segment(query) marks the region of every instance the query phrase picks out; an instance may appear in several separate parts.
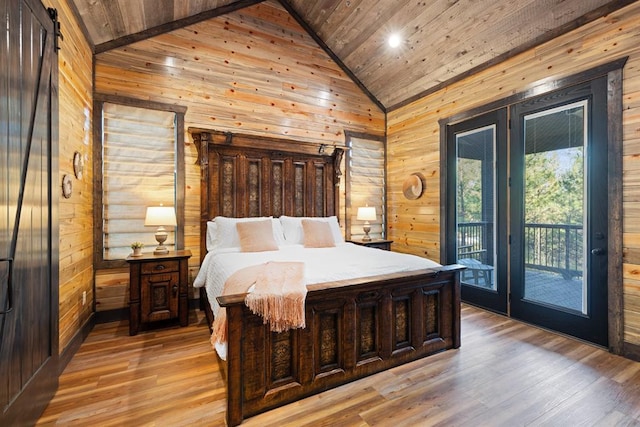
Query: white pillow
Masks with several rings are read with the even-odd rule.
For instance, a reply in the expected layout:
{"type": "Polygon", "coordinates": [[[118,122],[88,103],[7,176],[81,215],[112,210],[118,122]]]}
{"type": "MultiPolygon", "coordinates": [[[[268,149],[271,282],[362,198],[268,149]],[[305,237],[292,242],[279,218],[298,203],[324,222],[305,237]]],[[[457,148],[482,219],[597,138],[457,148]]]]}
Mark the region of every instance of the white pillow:
{"type": "Polygon", "coordinates": [[[240,239],[237,231],[236,224],[240,222],[260,221],[267,219],[271,219],[274,238],[275,242],[279,246],[285,243],[284,236],[280,222],[280,221],[272,217],[231,218],[227,217],[218,216],[214,218],[217,229],[214,248],[227,248],[240,247],[240,239]]]}
{"type": "Polygon", "coordinates": [[[336,216],[324,217],[291,217],[282,215],[280,218],[285,239],[288,244],[304,244],[304,237],[302,225],[302,219],[311,220],[315,220],[327,222],[329,223],[334,241],[336,244],[345,242],[336,216]]]}
{"type": "Polygon", "coordinates": [[[278,218],[269,217],[272,219],[272,224],[274,236],[277,245],[280,246],[286,244],[285,238],[284,236],[284,232],[282,228],[282,225],[278,218]]]}
{"type": "Polygon", "coordinates": [[[215,249],[217,245],[217,224],[213,221],[207,221],[206,242],[206,247],[207,251],[211,251],[215,249]]]}

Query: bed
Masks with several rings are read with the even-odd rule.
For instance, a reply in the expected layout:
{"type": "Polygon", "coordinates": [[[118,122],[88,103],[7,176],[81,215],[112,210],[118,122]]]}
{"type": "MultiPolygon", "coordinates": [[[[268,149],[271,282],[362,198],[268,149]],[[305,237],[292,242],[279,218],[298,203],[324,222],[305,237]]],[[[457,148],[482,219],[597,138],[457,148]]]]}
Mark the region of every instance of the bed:
{"type": "Polygon", "coordinates": [[[463,266],[442,266],[423,259],[408,261],[400,271],[375,270],[371,265],[359,276],[345,275],[343,259],[368,258],[370,253],[396,258],[404,255],[348,244],[334,237],[335,248],[311,248],[317,252],[311,258],[324,260],[319,267],[308,267],[309,259],[302,256],[305,250],[296,239],[278,243],[278,250],[261,253],[253,259],[239,262],[241,266],[273,260],[272,254],[305,262],[306,297],[304,306],[305,326],[276,333],[246,306],[244,293],[220,296],[207,292],[207,282],[219,275],[218,287],[232,271],[221,274],[209,272],[211,265],[238,254],[228,247],[207,251],[207,235],[212,219],[257,218],[279,221],[291,218],[321,219],[332,223],[338,210],[341,149],[336,149],[329,155],[324,155],[314,146],[252,136],[198,130],[190,130],[199,152],[201,171],[201,240],[202,266],[196,282],[201,286],[201,304],[211,325],[214,311],[220,306],[226,309],[227,322],[226,359],[223,363],[227,389],[227,425],[238,425],[245,418],[380,371],[442,351],[460,346],[460,294],[459,273],[463,266]],[[307,271],[315,268],[330,273],[325,277],[307,271]]]}

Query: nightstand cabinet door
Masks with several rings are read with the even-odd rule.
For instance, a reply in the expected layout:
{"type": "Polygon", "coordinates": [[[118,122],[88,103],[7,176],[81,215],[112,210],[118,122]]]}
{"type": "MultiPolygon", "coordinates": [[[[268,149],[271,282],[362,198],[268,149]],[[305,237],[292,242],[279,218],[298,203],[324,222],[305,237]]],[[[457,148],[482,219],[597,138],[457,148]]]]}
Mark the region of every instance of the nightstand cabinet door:
{"type": "Polygon", "coordinates": [[[178,316],[179,276],[178,271],[173,273],[157,274],[143,274],[141,280],[141,322],[150,322],[174,318],[178,316]]]}

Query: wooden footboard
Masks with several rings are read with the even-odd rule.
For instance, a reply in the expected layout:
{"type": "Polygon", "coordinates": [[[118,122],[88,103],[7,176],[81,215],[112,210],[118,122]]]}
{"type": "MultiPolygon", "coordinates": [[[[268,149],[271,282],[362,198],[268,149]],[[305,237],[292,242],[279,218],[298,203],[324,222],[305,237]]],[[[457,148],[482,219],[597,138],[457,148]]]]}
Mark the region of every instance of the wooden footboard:
{"type": "Polygon", "coordinates": [[[360,378],[448,349],[460,347],[460,296],[459,271],[465,267],[453,265],[418,272],[389,275],[309,286],[306,304],[306,328],[279,333],[271,333],[260,317],[251,313],[244,303],[244,295],[218,297],[221,306],[227,307],[228,324],[227,385],[227,422],[229,426],[238,425],[245,418],[360,378]]]}

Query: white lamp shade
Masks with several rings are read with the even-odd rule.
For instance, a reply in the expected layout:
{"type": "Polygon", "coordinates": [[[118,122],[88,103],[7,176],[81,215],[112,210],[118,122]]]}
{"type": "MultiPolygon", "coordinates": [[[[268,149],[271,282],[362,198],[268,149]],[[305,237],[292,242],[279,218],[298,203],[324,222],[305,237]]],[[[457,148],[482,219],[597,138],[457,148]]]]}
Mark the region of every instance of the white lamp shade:
{"type": "Polygon", "coordinates": [[[146,213],[144,225],[147,226],[176,226],[177,224],[175,212],[174,207],[156,206],[154,207],[148,207],[146,213]]]}
{"type": "Polygon", "coordinates": [[[357,213],[357,220],[370,221],[375,221],[376,219],[376,208],[374,207],[370,207],[366,206],[368,207],[359,207],[357,213]]]}

